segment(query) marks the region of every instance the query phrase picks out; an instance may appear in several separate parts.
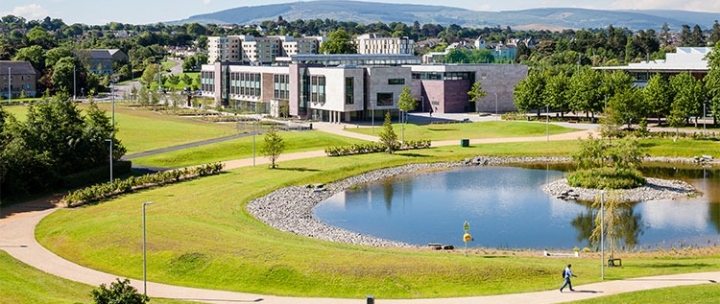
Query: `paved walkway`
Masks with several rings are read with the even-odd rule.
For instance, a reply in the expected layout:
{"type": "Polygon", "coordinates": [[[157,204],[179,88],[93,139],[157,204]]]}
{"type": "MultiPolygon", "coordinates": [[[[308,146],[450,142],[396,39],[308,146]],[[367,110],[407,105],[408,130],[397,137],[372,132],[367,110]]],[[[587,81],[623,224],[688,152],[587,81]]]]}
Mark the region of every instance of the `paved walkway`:
{"type": "MultiPolygon", "coordinates": [[[[34,236],[35,227],[44,217],[55,211],[52,199],[58,199],[56,196],[48,200],[38,200],[2,209],[4,217],[0,218],[0,248],[22,262],[53,275],[94,286],[113,282],[118,276],[86,268],[63,259],[38,244],[34,236]]],[[[561,293],[557,290],[561,281],[549,291],[504,295],[442,299],[407,299],[395,300],[375,299],[375,303],[400,304],[437,304],[450,302],[459,304],[492,303],[556,303],[579,300],[621,293],[666,287],[712,283],[720,278],[720,272],[709,272],[639,278],[575,286],[576,292],[561,293]]],[[[147,292],[150,297],[169,298],[210,303],[224,303],[257,302],[275,304],[301,303],[328,304],[362,303],[366,299],[305,298],[273,296],[183,287],[147,282],[147,292]]],[[[368,136],[345,131],[343,125],[319,124],[318,129],[327,132],[358,138],[368,136]]],[[[470,140],[473,144],[496,142],[545,141],[546,137],[515,138],[470,140]]],[[[323,150],[282,155],[282,160],[289,160],[324,156],[323,150]]],[[[561,140],[585,137],[589,130],[551,136],[548,140],[561,140]]],[[[227,169],[253,165],[253,159],[245,159],[226,162],[227,169]]],[[[433,146],[452,145],[459,145],[459,141],[434,142],[433,146]]],[[[131,280],[131,284],[142,292],[144,282],[137,280],[131,280]]],[[[267,164],[266,158],[256,158],[254,164],[267,164]]]]}

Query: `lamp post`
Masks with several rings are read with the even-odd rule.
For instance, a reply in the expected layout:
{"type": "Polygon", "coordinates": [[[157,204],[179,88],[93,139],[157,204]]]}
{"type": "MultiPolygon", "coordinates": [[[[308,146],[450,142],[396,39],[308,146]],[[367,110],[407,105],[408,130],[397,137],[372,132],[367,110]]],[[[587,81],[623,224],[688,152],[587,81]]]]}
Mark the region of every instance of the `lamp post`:
{"type": "Polygon", "coordinates": [[[498,112],[498,96],[496,92],[494,92],[495,98],[495,113],[497,116],[498,112]]]}
{"type": "Polygon", "coordinates": [[[110,183],[112,186],[113,182],[113,139],[111,138],[109,139],[105,139],[105,141],[109,143],[109,161],[110,183]]]}
{"type": "Polygon", "coordinates": [[[146,206],[153,203],[154,202],[148,201],[150,202],[144,202],[142,205],[142,218],[143,240],[143,293],[146,298],[147,296],[147,273],[146,269],[147,269],[146,246],[146,206]]]}
{"type": "Polygon", "coordinates": [[[703,102],[703,133],[707,132],[706,131],[706,108],[707,100],[706,100],[704,101],[703,102]]]}
{"type": "Polygon", "coordinates": [[[11,102],[12,98],[12,90],[11,92],[12,84],[12,80],[11,67],[8,67],[8,102],[11,102]]]}
{"type": "Polygon", "coordinates": [[[76,69],[74,61],[73,63],[73,96],[73,100],[76,100],[76,69]]]}
{"type": "Polygon", "coordinates": [[[604,223],[604,194],[604,190],[601,190],[601,219],[600,223],[601,227],[601,239],[600,237],[601,243],[601,279],[604,280],[604,223]]]}
{"type": "Polygon", "coordinates": [[[546,141],[550,142],[549,141],[549,104],[546,104],[546,141]]]}
{"type": "Polygon", "coordinates": [[[253,156],[253,168],[255,165],[256,145],[256,139],[255,141],[256,135],[256,125],[257,121],[253,121],[253,132],[252,130],[253,138],[252,152],[253,156]]]}

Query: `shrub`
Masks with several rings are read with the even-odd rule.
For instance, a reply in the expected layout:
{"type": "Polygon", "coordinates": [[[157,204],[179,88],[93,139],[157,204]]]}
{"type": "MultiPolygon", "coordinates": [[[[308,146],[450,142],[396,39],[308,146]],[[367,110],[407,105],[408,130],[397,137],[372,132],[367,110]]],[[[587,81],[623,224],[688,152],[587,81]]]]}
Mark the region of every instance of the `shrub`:
{"type": "MultiPolygon", "coordinates": [[[[68,175],[61,179],[62,185],[66,188],[74,188],[84,186],[106,180],[109,175],[109,166],[104,166],[86,171],[68,175]]],[[[128,173],[131,171],[132,163],[131,161],[118,160],[113,162],[113,171],[114,175],[120,175],[128,173]]]]}
{"type": "Polygon", "coordinates": [[[178,182],[208,175],[218,174],[222,171],[224,164],[218,162],[195,167],[174,170],[143,175],[138,177],[131,177],[124,180],[116,179],[111,183],[109,182],[88,187],[71,192],[63,198],[63,202],[69,207],[95,202],[125,193],[132,191],[144,189],[178,182]]]}
{"type": "Polygon", "coordinates": [[[640,172],[635,169],[623,169],[619,170],[614,168],[597,168],[581,170],[571,173],[567,176],[568,184],[575,187],[578,187],[594,189],[629,189],[639,187],[645,184],[646,181],[640,172]]]}
{"type": "Polygon", "coordinates": [[[132,304],[143,304],[148,302],[149,298],[139,293],[134,287],[130,285],[130,281],[127,279],[124,280],[116,279],[117,281],[110,284],[109,289],[105,284],[101,284],[99,288],[91,290],[91,295],[93,298],[93,303],[98,304],[111,304],[115,303],[132,304]]]}
{"type": "MultiPolygon", "coordinates": [[[[370,143],[354,144],[349,146],[331,147],[326,148],[325,151],[326,155],[331,156],[343,156],[383,152],[387,151],[386,143],[372,142],[370,143]]],[[[395,142],[394,145],[393,150],[401,150],[424,149],[431,147],[431,140],[407,140],[403,143],[395,142]]]]}

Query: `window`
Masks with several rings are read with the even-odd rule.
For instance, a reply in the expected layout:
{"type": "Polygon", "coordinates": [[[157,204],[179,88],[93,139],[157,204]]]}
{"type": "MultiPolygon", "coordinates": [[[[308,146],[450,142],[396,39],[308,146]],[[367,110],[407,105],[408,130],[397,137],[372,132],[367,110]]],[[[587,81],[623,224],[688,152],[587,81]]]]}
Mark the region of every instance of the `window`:
{"type": "Polygon", "coordinates": [[[350,105],[354,104],[354,78],[352,77],[346,77],[345,80],[345,103],[346,105],[350,105]]]}
{"type": "Polygon", "coordinates": [[[394,105],[393,94],[394,93],[377,93],[377,105],[380,106],[392,106],[394,105]]]}
{"type": "Polygon", "coordinates": [[[311,84],[311,88],[310,86],[311,96],[311,101],[315,103],[318,102],[325,103],[326,99],[325,92],[326,87],[325,86],[325,76],[310,76],[311,84]]]}
{"type": "Polygon", "coordinates": [[[391,78],[389,79],[388,80],[388,85],[404,85],[405,83],[405,79],[403,78],[391,78]]]}

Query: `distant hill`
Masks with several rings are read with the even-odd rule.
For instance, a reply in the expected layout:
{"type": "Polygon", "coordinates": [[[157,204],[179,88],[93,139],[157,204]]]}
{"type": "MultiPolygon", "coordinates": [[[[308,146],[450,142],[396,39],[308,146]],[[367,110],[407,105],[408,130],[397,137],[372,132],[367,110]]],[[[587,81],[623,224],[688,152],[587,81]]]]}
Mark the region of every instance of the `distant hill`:
{"type": "Polygon", "coordinates": [[[379,21],[386,23],[393,22],[411,23],[417,20],[421,23],[455,24],[468,27],[496,26],[527,29],[598,28],[612,24],[616,28],[626,27],[633,30],[660,29],[665,22],[674,31],[679,31],[683,24],[693,26],[698,23],[702,29],[711,29],[715,19],[720,19],[720,13],[708,13],[672,10],[648,10],[614,11],[567,8],[548,8],[494,12],[485,12],[442,6],[398,4],[354,1],[321,0],[257,6],[245,6],[207,14],[195,15],[183,20],[168,22],[172,24],[197,22],[204,24],[210,23],[221,24],[255,24],[268,20],[275,20],[281,15],[286,21],[317,19],[331,19],[341,21],[352,21],[367,24],[379,21]]]}

